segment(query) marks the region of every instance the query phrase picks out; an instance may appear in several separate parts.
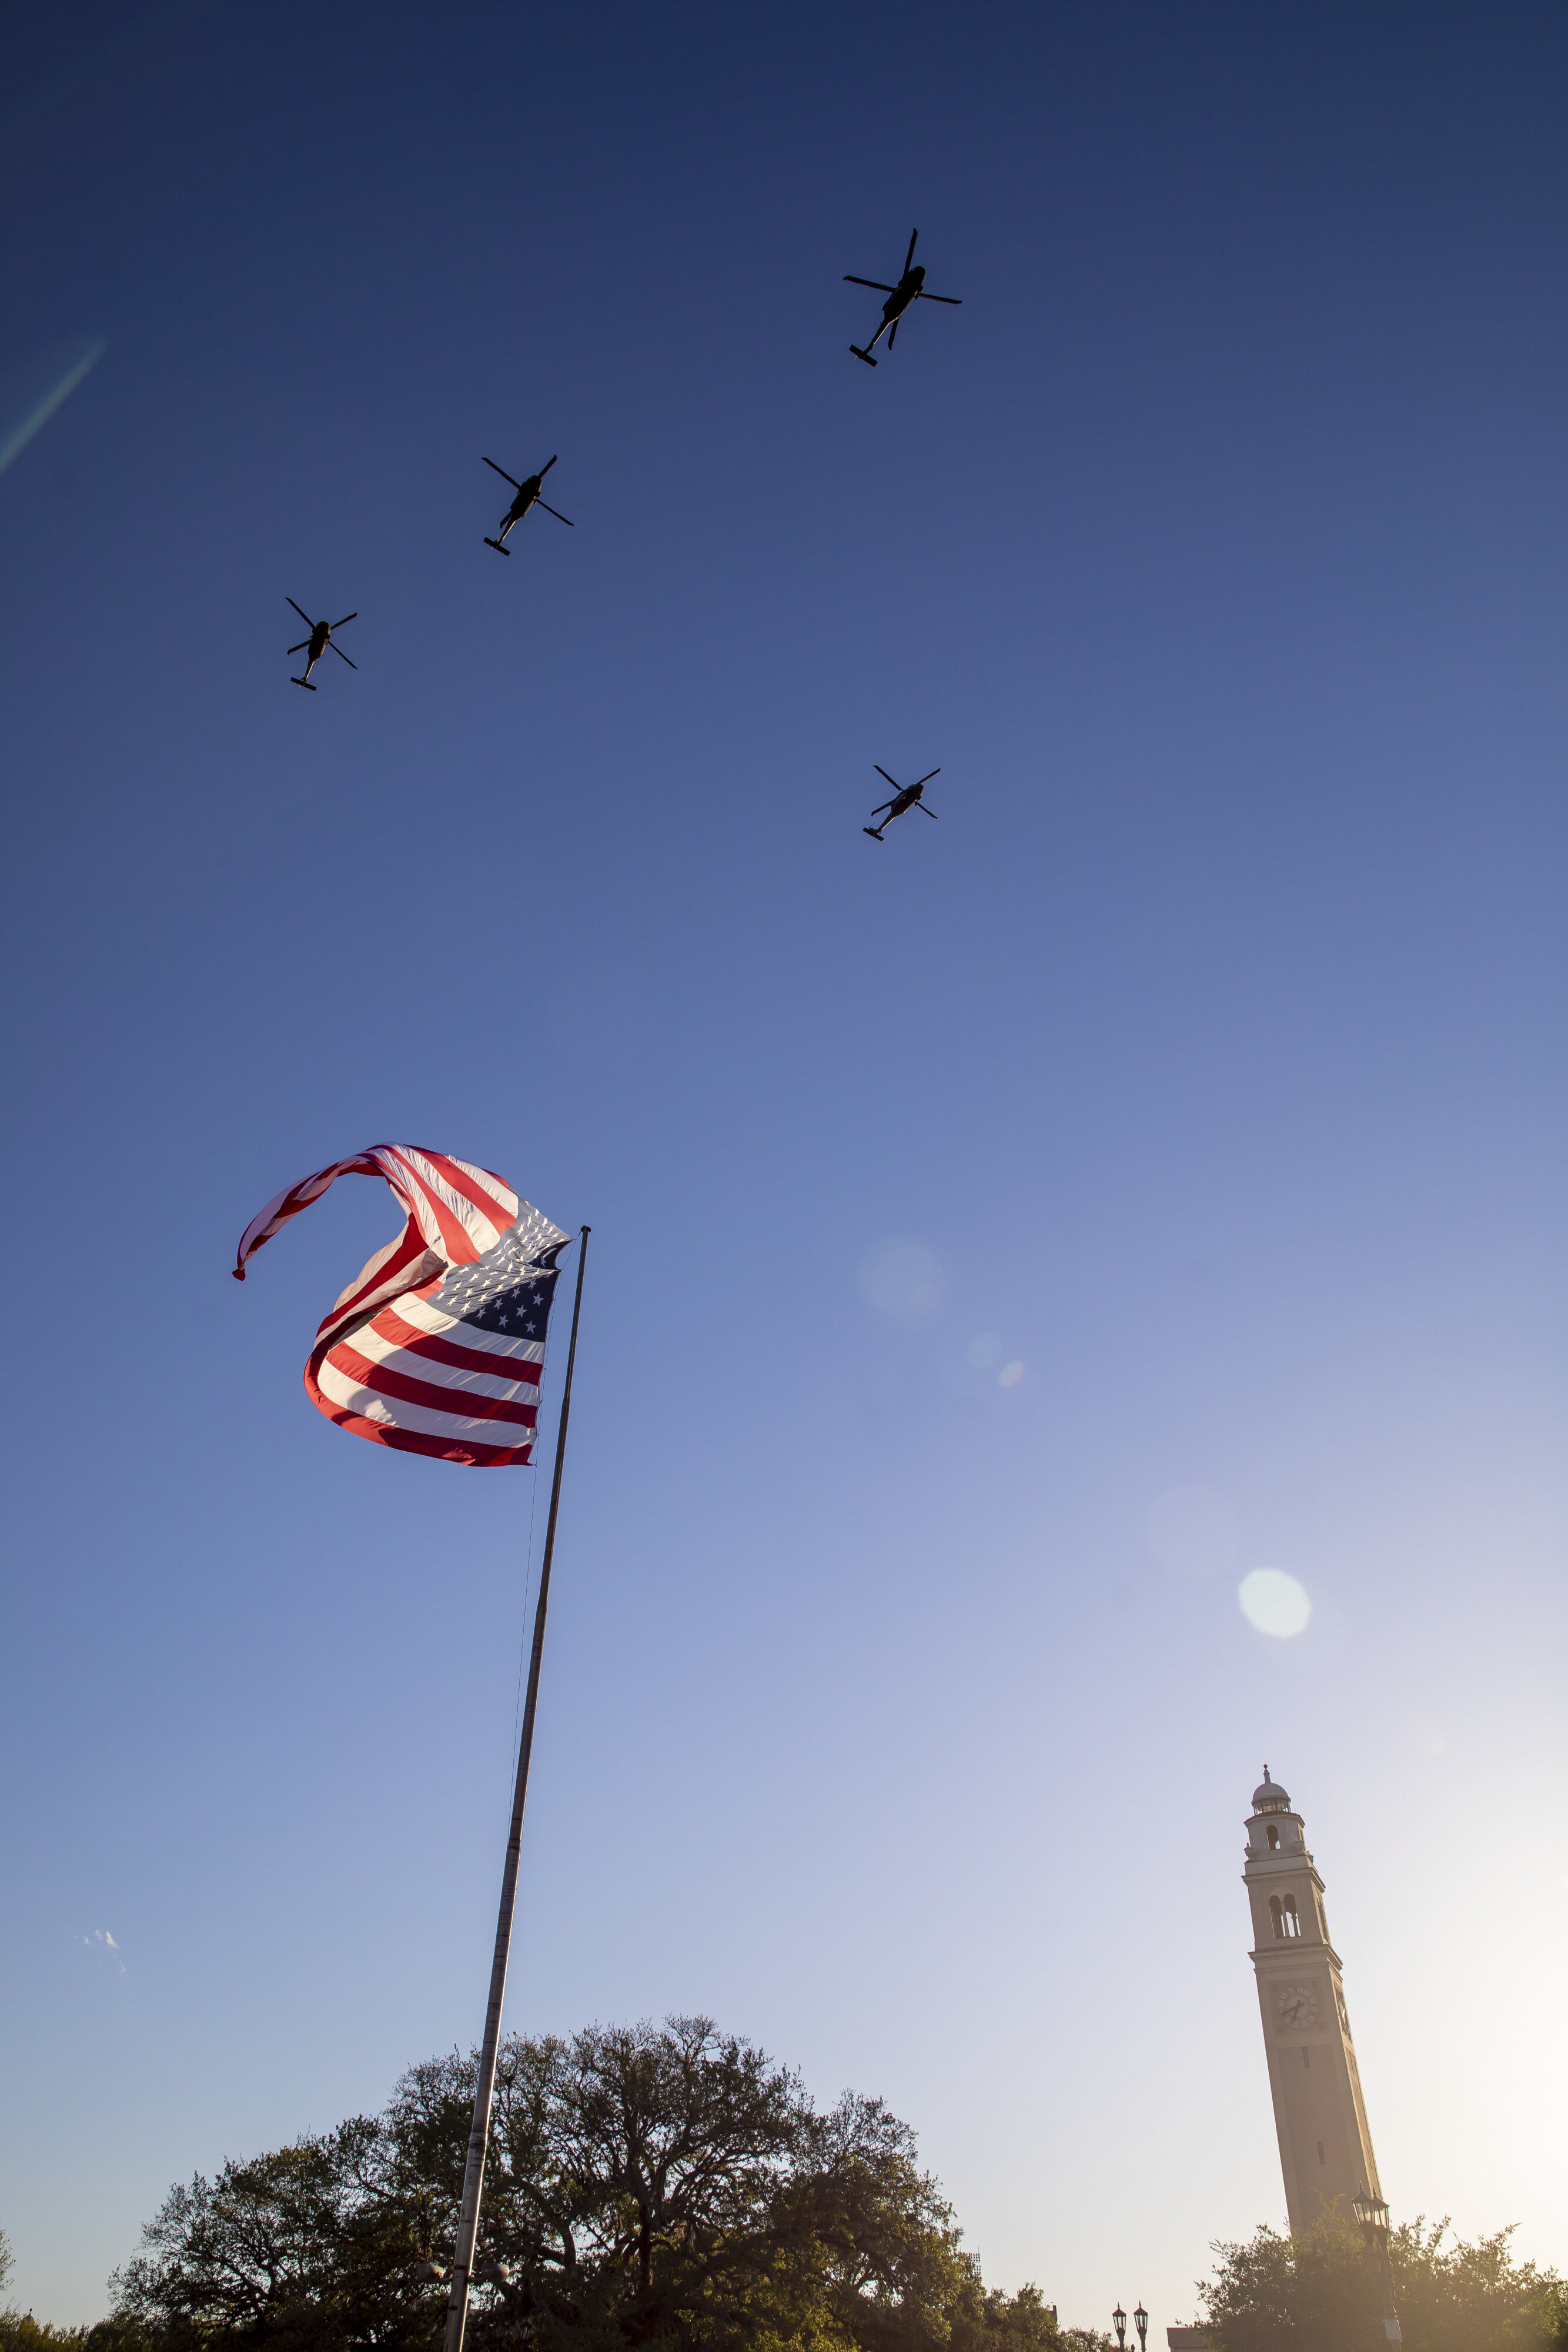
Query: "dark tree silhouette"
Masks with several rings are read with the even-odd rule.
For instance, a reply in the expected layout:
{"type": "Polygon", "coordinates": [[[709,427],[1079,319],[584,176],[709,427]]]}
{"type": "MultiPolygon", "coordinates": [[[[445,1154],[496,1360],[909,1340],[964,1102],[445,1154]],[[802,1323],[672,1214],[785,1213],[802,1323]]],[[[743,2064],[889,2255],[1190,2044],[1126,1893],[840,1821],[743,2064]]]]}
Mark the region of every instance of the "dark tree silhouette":
{"type": "MultiPolygon", "coordinates": [[[[851,2095],[820,2114],[791,2071],[701,2017],[588,2031],[569,2039],[508,2040],[498,2074],[470,2333],[474,2352],[738,2351],[739,2347],[845,2352],[1057,2352],[1062,2340],[1037,2290],[988,2294],[944,2199],[917,2164],[913,2134],[877,2100],[851,2095]]],[[[412,2068],[385,2112],[172,2190],[115,2284],[119,2337],[207,2344],[264,2343],[280,2352],[425,2352],[440,2336],[444,2291],[430,2266],[445,2266],[455,2237],[476,2063],[456,2054],[412,2068]]]]}

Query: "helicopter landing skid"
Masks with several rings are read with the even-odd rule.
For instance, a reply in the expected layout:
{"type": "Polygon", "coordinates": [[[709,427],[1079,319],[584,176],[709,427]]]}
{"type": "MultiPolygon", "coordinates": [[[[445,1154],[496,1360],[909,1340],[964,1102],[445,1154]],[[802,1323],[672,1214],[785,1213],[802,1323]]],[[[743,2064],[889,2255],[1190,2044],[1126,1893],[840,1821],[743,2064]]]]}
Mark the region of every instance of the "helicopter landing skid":
{"type": "Polygon", "coordinates": [[[512,551],[498,540],[486,536],[484,542],[504,555],[509,556],[512,551]]]}
{"type": "Polygon", "coordinates": [[[851,345],[850,348],[854,355],[860,358],[867,364],[874,368],[879,363],[868,352],[857,346],[851,345]]]}
{"type": "Polygon", "coordinates": [[[308,690],[314,691],[318,690],[313,683],[306,678],[290,676],[290,682],[308,690]]]}

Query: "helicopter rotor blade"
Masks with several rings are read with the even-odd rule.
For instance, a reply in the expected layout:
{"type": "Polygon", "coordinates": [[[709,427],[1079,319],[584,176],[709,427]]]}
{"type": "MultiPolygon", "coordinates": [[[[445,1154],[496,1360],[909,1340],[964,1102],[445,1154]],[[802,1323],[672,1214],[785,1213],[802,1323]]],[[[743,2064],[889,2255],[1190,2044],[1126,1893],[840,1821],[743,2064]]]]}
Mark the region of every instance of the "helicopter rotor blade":
{"type": "Polygon", "coordinates": [[[490,467],[510,483],[515,489],[520,489],[522,485],[494,462],[485,457],[481,460],[490,467]]]}
{"type": "Polygon", "coordinates": [[[885,781],[889,782],[894,787],[895,792],[902,789],[892,776],[877,763],[873,762],[876,772],[883,775],[885,781]]]}
{"type": "Polygon", "coordinates": [[[846,274],[843,282],[854,283],[889,293],[894,293],[896,289],[879,281],[867,280],[862,278],[846,274]]]}
{"type": "Polygon", "coordinates": [[[300,617],[307,620],[308,626],[314,628],[315,625],[310,618],[296,602],[290,597],[286,596],[286,600],[300,617]]]}
{"type": "Polygon", "coordinates": [[[358,616],[356,612],[346,616],[341,620],[331,624],[330,628],[335,629],[346,625],[348,622],[358,616]]]}
{"type": "Polygon", "coordinates": [[[927,782],[942,772],[939,768],[931,772],[925,777],[919,780],[919,783],[915,789],[918,789],[927,782]]]}
{"type": "Polygon", "coordinates": [[[923,801],[915,804],[925,814],[936,821],[936,813],[931,810],[923,801]]]}
{"type": "Polygon", "coordinates": [[[922,289],[917,299],[932,299],[956,307],[962,307],[962,298],[947,298],[926,293],[922,289]]]}
{"type": "Polygon", "coordinates": [[[538,478],[542,480],[543,477],[548,473],[558,460],[556,456],[553,456],[540,470],[538,478]]]}
{"type": "Polygon", "coordinates": [[[913,261],[913,257],[918,234],[917,229],[913,229],[912,234],[904,268],[904,275],[907,275],[913,261]]]}
{"type": "Polygon", "coordinates": [[[350,667],[357,668],[357,665],[334,644],[331,644],[331,649],[350,667]]]}
{"type": "Polygon", "coordinates": [[[570,519],[564,517],[564,515],[559,514],[559,510],[555,509],[540,498],[537,502],[543,508],[570,527],[575,527],[570,519]]]}
{"type": "Polygon", "coordinates": [[[309,638],[290,648],[286,649],[286,656],[290,656],[301,650],[305,650],[309,643],[309,638]]]}

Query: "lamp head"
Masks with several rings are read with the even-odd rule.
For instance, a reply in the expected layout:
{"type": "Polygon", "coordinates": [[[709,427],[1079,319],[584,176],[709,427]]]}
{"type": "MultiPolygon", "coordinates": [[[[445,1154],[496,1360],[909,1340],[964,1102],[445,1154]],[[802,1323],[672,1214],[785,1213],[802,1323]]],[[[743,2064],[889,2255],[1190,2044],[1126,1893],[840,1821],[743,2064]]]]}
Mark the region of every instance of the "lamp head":
{"type": "Polygon", "coordinates": [[[1364,2187],[1352,2199],[1352,2210],[1357,2222],[1364,2228],[1377,2231],[1386,2231],[1389,2209],[1385,2201],[1374,2196],[1364,2187]]]}

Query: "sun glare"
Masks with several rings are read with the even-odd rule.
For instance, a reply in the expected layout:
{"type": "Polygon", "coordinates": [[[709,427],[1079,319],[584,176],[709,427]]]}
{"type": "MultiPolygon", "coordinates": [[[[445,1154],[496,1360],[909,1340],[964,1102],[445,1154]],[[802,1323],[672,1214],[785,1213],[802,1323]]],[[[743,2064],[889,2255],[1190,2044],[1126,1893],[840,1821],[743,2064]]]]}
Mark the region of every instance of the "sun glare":
{"type": "Polygon", "coordinates": [[[1310,1620],[1312,1603],[1300,1580],[1282,1570],[1261,1567],[1249,1572],[1241,1581],[1237,1593],[1243,1614],[1257,1630],[1274,1638],[1287,1639],[1302,1632],[1310,1620]]]}

